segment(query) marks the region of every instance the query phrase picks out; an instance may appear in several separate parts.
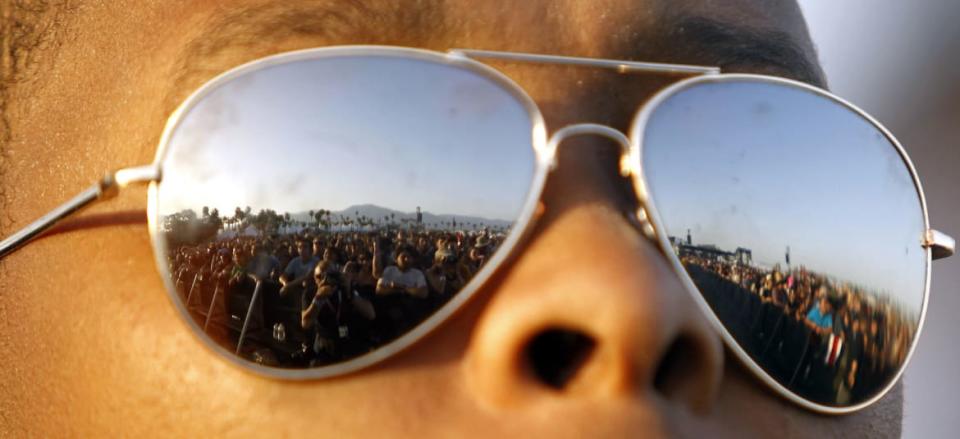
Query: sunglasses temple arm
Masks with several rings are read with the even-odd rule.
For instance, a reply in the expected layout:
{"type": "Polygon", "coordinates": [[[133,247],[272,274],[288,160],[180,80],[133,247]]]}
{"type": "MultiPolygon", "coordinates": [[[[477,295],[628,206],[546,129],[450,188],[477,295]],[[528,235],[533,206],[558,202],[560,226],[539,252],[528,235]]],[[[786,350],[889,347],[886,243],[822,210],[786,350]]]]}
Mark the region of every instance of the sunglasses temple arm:
{"type": "Polygon", "coordinates": [[[925,237],[924,246],[931,248],[931,256],[933,260],[951,257],[955,252],[956,244],[955,239],[937,230],[929,229],[925,237]]]}
{"type": "Polygon", "coordinates": [[[133,183],[148,182],[159,180],[159,170],[151,165],[133,168],[126,168],[107,175],[95,184],[15,233],[9,237],[0,242],[0,260],[62,221],[98,201],[105,200],[115,197],[121,188],[133,183]]]}

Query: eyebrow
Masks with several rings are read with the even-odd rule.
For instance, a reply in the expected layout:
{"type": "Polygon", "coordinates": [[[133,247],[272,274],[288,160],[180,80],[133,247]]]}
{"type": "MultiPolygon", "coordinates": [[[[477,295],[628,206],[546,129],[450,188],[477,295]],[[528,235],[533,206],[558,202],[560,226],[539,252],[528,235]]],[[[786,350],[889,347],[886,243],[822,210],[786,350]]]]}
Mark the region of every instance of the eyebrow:
{"type": "Polygon", "coordinates": [[[735,25],[703,17],[685,17],[671,20],[664,42],[669,45],[665,53],[695,60],[699,63],[708,63],[719,66],[724,72],[761,70],[765,73],[781,75],[823,88],[827,86],[824,75],[818,63],[808,53],[794,36],[788,33],[776,30],[758,29],[735,25]]]}
{"type": "Polygon", "coordinates": [[[56,5],[51,5],[44,2],[32,2],[28,4],[21,2],[4,2],[0,8],[0,234],[5,234],[12,223],[9,204],[10,200],[9,195],[13,190],[6,177],[7,171],[11,166],[11,159],[8,145],[12,143],[14,136],[9,109],[12,92],[19,84],[35,80],[40,74],[44,73],[42,61],[56,53],[63,41],[66,24],[70,22],[71,16],[56,5]]]}
{"type": "Polygon", "coordinates": [[[231,9],[213,16],[204,22],[196,36],[188,42],[179,57],[164,107],[171,111],[193,88],[222,72],[243,62],[276,53],[274,44],[298,38],[314,42],[318,45],[339,44],[386,44],[418,46],[428,39],[437,37],[444,27],[442,11],[438,8],[405,8],[396,1],[368,2],[356,0],[331,0],[306,2],[281,2],[231,9]],[[230,58],[241,53],[244,58],[230,58]],[[244,51],[232,51],[239,47],[244,51]]]}

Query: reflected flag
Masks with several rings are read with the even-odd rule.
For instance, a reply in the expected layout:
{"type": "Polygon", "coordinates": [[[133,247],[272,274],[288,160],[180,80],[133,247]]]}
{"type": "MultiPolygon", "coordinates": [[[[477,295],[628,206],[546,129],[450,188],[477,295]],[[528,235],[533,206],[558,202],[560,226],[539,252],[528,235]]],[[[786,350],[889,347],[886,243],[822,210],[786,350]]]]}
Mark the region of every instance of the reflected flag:
{"type": "Polygon", "coordinates": [[[828,366],[834,366],[838,358],[843,347],[843,338],[831,333],[828,340],[827,347],[827,353],[824,358],[824,364],[828,366]]]}

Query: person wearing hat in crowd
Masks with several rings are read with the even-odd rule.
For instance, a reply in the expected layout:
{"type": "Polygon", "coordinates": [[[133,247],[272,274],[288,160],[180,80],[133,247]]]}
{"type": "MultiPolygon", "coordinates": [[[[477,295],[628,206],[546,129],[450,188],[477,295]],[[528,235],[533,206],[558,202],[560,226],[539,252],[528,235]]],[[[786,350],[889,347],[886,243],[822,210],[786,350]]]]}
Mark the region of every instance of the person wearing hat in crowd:
{"type": "Polygon", "coordinates": [[[443,302],[451,296],[462,289],[469,277],[466,277],[466,273],[462,269],[457,256],[451,249],[441,247],[434,254],[434,258],[433,265],[425,271],[425,274],[431,294],[439,302],[443,302]]]}
{"type": "Polygon", "coordinates": [[[476,274],[485,262],[490,253],[490,247],[491,249],[490,240],[486,234],[480,234],[477,238],[474,244],[470,249],[468,254],[469,258],[468,264],[471,276],[476,274]]]}

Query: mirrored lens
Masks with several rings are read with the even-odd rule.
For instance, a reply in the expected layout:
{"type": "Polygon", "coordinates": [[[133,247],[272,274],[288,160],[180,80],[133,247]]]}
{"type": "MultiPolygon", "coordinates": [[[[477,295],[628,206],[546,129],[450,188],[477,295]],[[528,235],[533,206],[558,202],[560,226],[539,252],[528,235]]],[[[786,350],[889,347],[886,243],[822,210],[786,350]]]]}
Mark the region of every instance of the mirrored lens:
{"type": "Polygon", "coordinates": [[[917,330],[925,291],[927,252],[920,244],[925,225],[920,200],[909,168],[891,141],[869,121],[832,99],[798,87],[748,80],[700,83],[672,95],[655,110],[644,133],[642,159],[649,190],[670,244],[709,306],[747,355],[774,379],[799,396],[822,405],[849,406],[867,400],[883,390],[903,365],[917,330]]]}
{"type": "Polygon", "coordinates": [[[249,70],[217,85],[192,106],[169,138],[158,195],[159,240],[179,300],[195,324],[220,347],[249,361],[280,368],[312,368],[339,363],[368,353],[404,335],[465,288],[507,238],[524,205],[535,171],[531,117],[522,101],[488,77],[465,69],[428,61],[384,56],[344,56],[292,61],[249,70]]]}

